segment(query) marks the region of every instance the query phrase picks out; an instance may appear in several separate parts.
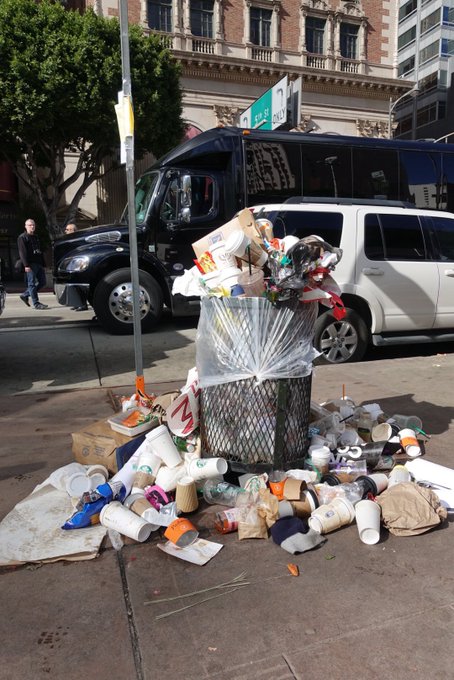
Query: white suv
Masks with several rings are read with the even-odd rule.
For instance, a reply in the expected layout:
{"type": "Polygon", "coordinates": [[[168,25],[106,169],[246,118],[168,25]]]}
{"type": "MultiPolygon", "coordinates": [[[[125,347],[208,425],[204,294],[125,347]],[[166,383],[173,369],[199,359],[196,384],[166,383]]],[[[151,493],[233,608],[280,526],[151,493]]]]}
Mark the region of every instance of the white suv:
{"type": "Polygon", "coordinates": [[[401,203],[385,201],[363,201],[351,199],[305,199],[295,197],[282,204],[265,205],[252,208],[255,216],[267,217],[273,224],[275,236],[280,238],[292,234],[300,238],[313,234],[319,235],[330,244],[342,248],[343,256],[332,275],[340,287],[347,313],[343,321],[337,321],[330,312],[321,307],[315,331],[314,345],[322,354],[321,360],[325,363],[341,363],[361,360],[370,342],[377,346],[454,340],[454,214],[408,207],[401,203]]]}

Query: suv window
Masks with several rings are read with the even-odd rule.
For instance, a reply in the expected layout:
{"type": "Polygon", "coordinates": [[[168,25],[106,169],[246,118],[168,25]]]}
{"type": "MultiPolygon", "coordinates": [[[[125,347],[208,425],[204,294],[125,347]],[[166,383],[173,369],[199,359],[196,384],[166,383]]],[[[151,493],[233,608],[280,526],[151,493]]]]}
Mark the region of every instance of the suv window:
{"type": "Polygon", "coordinates": [[[365,218],[365,224],[364,247],[367,258],[371,260],[408,260],[413,261],[426,259],[426,251],[424,237],[418,215],[367,214],[365,218]]]}
{"type": "Polygon", "coordinates": [[[432,217],[432,223],[438,244],[440,259],[444,261],[454,261],[454,220],[452,219],[441,217],[432,217]]]}
{"type": "Polygon", "coordinates": [[[322,238],[331,245],[339,248],[341,239],[343,222],[343,213],[308,211],[272,211],[268,212],[264,215],[272,222],[273,226],[274,236],[278,238],[282,238],[288,235],[294,235],[300,238],[315,234],[322,238]]]}

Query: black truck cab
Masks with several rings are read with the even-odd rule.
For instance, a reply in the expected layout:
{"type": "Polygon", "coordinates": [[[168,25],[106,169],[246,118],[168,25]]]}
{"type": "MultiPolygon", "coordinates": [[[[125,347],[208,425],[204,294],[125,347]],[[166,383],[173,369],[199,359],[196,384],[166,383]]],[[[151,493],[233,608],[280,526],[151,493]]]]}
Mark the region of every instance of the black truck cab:
{"type": "MultiPolygon", "coordinates": [[[[426,142],[309,134],[285,131],[269,131],[234,128],[214,128],[181,144],[155,163],[137,182],[135,198],[142,326],[144,330],[157,326],[164,304],[176,315],[198,314],[200,299],[171,294],[174,279],[193,266],[194,253],[191,244],[228,221],[242,208],[285,201],[292,197],[376,199],[412,202],[415,207],[454,211],[454,145],[426,142]]],[[[132,333],[132,295],[128,224],[126,211],[118,224],[100,226],[64,236],[54,243],[54,284],[59,303],[76,307],[88,299],[94,308],[98,320],[105,329],[114,334],[132,333]]]]}

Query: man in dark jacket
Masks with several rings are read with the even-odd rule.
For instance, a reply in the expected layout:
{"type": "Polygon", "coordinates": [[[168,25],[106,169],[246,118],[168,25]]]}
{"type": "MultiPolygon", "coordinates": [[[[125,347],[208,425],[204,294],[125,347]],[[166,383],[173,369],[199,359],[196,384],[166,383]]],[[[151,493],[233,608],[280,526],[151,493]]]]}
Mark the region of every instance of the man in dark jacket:
{"type": "Polygon", "coordinates": [[[39,240],[35,233],[36,226],[34,220],[29,218],[25,223],[25,231],[18,238],[17,242],[20,258],[24,268],[27,286],[27,289],[20,295],[20,299],[28,306],[30,306],[29,297],[34,308],[40,310],[48,308],[48,305],[40,303],[38,296],[38,291],[45,286],[46,280],[44,265],[44,260],[39,240]]]}

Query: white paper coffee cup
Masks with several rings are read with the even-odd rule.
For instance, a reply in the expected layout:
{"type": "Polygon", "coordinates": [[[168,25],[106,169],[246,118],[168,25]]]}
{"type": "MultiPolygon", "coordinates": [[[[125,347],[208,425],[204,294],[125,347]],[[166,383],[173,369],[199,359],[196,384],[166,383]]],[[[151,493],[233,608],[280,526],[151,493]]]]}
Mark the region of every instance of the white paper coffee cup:
{"type": "Polygon", "coordinates": [[[311,457],[311,461],[314,466],[322,472],[324,473],[328,472],[329,468],[329,464],[331,457],[331,452],[328,446],[309,446],[309,452],[311,457]]]}
{"type": "Polygon", "coordinates": [[[370,545],[378,543],[380,536],[380,528],[381,508],[375,501],[369,500],[362,500],[355,504],[356,522],[359,536],[361,541],[366,544],[370,545]]]}
{"type": "Polygon", "coordinates": [[[188,474],[196,481],[204,479],[219,477],[226,473],[228,468],[228,463],[224,458],[218,457],[211,458],[201,458],[196,460],[190,461],[187,466],[188,474]]]}
{"type": "Polygon", "coordinates": [[[116,530],[121,534],[139,542],[143,542],[149,537],[153,527],[141,517],[125,507],[119,501],[113,501],[103,507],[100,514],[100,523],[105,527],[116,530]]]}
{"type": "Polygon", "coordinates": [[[165,466],[161,466],[156,477],[155,484],[160,487],[166,492],[173,491],[176,489],[177,483],[181,478],[187,475],[186,466],[183,464],[172,468],[165,466]]]}
{"type": "Polygon", "coordinates": [[[167,467],[172,468],[177,466],[182,463],[182,460],[179,452],[173,441],[169,431],[165,425],[162,425],[155,428],[145,436],[153,453],[163,461],[167,467]]]}

